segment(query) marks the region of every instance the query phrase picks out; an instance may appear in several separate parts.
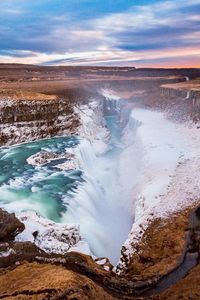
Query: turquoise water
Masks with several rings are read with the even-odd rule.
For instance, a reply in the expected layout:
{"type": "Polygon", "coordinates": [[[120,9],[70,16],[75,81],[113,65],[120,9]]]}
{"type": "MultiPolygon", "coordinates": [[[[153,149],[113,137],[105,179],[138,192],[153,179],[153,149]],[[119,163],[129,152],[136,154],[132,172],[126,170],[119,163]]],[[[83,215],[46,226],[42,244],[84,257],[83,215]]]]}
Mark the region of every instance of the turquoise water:
{"type": "Polygon", "coordinates": [[[123,156],[123,152],[126,147],[122,142],[123,130],[129,118],[123,119],[123,127],[121,121],[120,106],[108,101],[110,110],[105,111],[104,121],[110,134],[107,152],[101,155],[96,155],[92,146],[89,141],[72,136],[52,138],[6,148],[0,148],[0,206],[11,212],[35,211],[45,218],[58,222],[69,223],[76,223],[80,224],[80,230],[82,238],[88,242],[91,252],[98,257],[108,256],[114,264],[119,258],[121,245],[125,240],[131,228],[133,218],[130,208],[131,197],[126,196],[129,182],[126,175],[127,159],[123,156]],[[27,163],[27,159],[41,151],[56,153],[61,155],[67,152],[73,152],[79,163],[80,169],[68,170],[61,170],[56,166],[66,161],[66,159],[62,157],[50,161],[44,165],[37,166],[33,166],[27,163]]]}
{"type": "MultiPolygon", "coordinates": [[[[70,205],[69,201],[74,201],[74,195],[80,182],[83,182],[82,171],[78,169],[74,170],[61,170],[56,167],[58,164],[63,163],[67,159],[54,159],[43,165],[37,166],[33,166],[27,163],[27,159],[33,155],[41,151],[57,153],[61,155],[65,153],[65,151],[77,148],[80,142],[78,137],[71,136],[69,137],[60,137],[35,141],[36,142],[25,143],[10,147],[4,147],[0,148],[0,206],[11,212],[20,212],[29,210],[33,210],[43,216],[56,222],[62,222],[64,213],[66,223],[68,220],[68,215],[65,213],[70,205]]],[[[110,132],[109,150],[104,157],[109,158],[117,156],[120,150],[117,146],[117,142],[120,138],[120,133],[118,123],[118,117],[114,115],[105,117],[106,125],[110,132]]],[[[94,160],[93,153],[90,152],[90,160],[94,160]]],[[[89,158],[85,158],[87,167],[89,166],[89,158]]],[[[85,153],[89,154],[89,149],[85,149],[85,153]]],[[[69,222],[74,220],[69,219],[69,222]]]]}
{"type": "Polygon", "coordinates": [[[78,183],[82,180],[81,176],[82,172],[79,170],[68,170],[64,171],[56,168],[56,165],[61,163],[64,160],[56,159],[42,166],[33,166],[27,163],[27,159],[31,156],[41,151],[55,152],[61,154],[65,152],[65,150],[75,148],[79,143],[79,139],[75,137],[59,137],[57,138],[47,139],[15,146],[8,148],[0,148],[0,204],[9,211],[19,212],[29,210],[35,210],[43,216],[57,222],[61,220],[62,213],[66,211],[67,207],[66,202],[64,206],[62,200],[63,195],[66,195],[75,190],[76,190],[78,183]]]}

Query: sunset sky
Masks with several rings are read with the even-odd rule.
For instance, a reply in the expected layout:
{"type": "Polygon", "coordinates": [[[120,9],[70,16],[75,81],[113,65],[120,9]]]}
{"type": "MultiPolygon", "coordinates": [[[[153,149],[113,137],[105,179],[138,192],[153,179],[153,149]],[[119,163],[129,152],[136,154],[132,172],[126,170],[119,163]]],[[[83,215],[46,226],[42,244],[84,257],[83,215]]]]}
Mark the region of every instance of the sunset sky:
{"type": "Polygon", "coordinates": [[[200,0],[171,0],[167,1],[153,0],[81,0],[0,0],[0,63],[22,63],[60,65],[94,65],[150,67],[200,67],[200,0]]]}

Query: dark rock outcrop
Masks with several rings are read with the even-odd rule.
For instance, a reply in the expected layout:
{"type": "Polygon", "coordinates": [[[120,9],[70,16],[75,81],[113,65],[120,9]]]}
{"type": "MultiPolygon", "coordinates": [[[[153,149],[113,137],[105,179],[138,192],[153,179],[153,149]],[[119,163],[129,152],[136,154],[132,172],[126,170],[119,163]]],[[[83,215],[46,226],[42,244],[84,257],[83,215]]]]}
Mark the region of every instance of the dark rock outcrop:
{"type": "Polygon", "coordinates": [[[19,221],[16,217],[14,213],[13,214],[9,214],[9,213],[1,209],[0,210],[0,242],[6,242],[10,241],[14,239],[16,235],[23,231],[25,227],[24,224],[19,221]]]}
{"type": "MultiPolygon", "coordinates": [[[[62,255],[50,254],[46,253],[30,242],[19,242],[11,241],[15,235],[23,230],[24,226],[15,216],[4,211],[0,210],[1,218],[1,226],[0,231],[1,235],[0,252],[0,282],[2,282],[0,289],[0,298],[11,299],[44,299],[44,295],[50,299],[61,299],[70,293],[68,287],[73,280],[72,295],[77,298],[65,298],[68,299],[94,299],[94,294],[97,299],[135,299],[139,296],[146,295],[150,297],[161,287],[161,292],[165,292],[166,288],[171,288],[171,277],[173,273],[178,274],[176,271],[183,267],[185,271],[185,260],[192,255],[195,259],[195,264],[199,263],[199,209],[196,210],[188,223],[189,211],[179,215],[164,224],[158,220],[146,231],[145,238],[138,251],[132,258],[127,270],[120,276],[116,274],[109,268],[106,270],[95,262],[91,257],[83,254],[72,252],[62,255]],[[35,282],[35,286],[29,285],[30,281],[26,271],[29,270],[29,274],[42,274],[31,277],[31,281],[35,282]],[[12,273],[15,278],[15,286],[8,289],[8,283],[13,280],[12,273]],[[84,288],[85,285],[89,286],[89,290],[95,291],[87,294],[84,288]],[[54,272],[53,279],[48,273],[54,272]],[[49,288],[52,282],[54,289],[49,288]],[[46,284],[40,285],[43,280],[46,284]],[[57,272],[62,275],[57,277],[57,272]],[[21,276],[19,281],[17,276],[21,276]],[[161,231],[166,234],[160,234],[161,231]],[[66,278],[62,279],[65,274],[66,278]]],[[[193,265],[189,266],[188,273],[193,265]]]]}

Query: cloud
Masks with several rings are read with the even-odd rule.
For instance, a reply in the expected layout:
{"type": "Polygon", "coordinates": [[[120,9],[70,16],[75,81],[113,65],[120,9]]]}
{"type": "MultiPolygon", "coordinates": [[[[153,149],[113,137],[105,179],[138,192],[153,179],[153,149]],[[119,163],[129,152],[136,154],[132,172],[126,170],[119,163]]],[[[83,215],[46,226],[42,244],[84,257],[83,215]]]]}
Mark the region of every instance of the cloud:
{"type": "Polygon", "coordinates": [[[0,0],[0,61],[56,64],[60,63],[75,64],[107,64],[142,63],[158,61],[165,61],[173,55],[180,58],[187,57],[190,61],[192,54],[196,57],[200,44],[200,32],[199,28],[200,22],[198,11],[200,11],[200,0],[152,1],[130,1],[114,0],[106,1],[76,0],[72,1],[58,0],[31,1],[19,0],[0,0]],[[20,13],[24,17],[19,19],[20,13]]]}
{"type": "Polygon", "coordinates": [[[17,3],[11,0],[1,0],[0,3],[0,16],[5,18],[6,17],[11,17],[15,16],[16,17],[22,15],[26,11],[19,5],[22,4],[22,0],[19,0],[18,5],[15,4],[17,3]]]}
{"type": "Polygon", "coordinates": [[[20,58],[24,58],[37,57],[37,54],[31,51],[21,50],[23,51],[15,50],[0,50],[0,57],[6,56],[7,57],[20,58]]]}
{"type": "MultiPolygon", "coordinates": [[[[24,63],[33,64],[37,63],[45,65],[74,65],[72,64],[81,65],[117,65],[144,66],[154,66],[163,64],[165,66],[175,67],[181,66],[182,61],[182,66],[186,66],[200,67],[200,47],[191,47],[186,49],[184,48],[161,50],[150,50],[152,51],[145,50],[138,53],[134,52],[106,50],[102,50],[98,52],[86,52],[66,53],[61,55],[57,54],[46,54],[37,52],[31,53],[25,57],[19,55],[15,58],[14,55],[6,55],[7,62],[12,63],[14,62],[19,63],[24,63]]],[[[5,61],[5,55],[3,58],[0,54],[0,63],[5,61]]]]}
{"type": "Polygon", "coordinates": [[[17,9],[13,9],[9,8],[5,9],[7,8],[1,10],[1,14],[4,13],[2,14],[15,15],[20,15],[24,13],[24,11],[17,9]]]}

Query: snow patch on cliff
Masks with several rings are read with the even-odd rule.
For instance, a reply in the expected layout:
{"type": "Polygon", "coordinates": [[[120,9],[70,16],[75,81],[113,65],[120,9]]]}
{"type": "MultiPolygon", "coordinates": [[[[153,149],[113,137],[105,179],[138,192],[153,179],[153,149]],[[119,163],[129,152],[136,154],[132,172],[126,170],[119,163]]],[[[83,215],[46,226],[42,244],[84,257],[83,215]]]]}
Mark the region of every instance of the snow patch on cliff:
{"type": "Polygon", "coordinates": [[[166,119],[163,113],[150,111],[142,109],[134,109],[131,117],[138,121],[140,125],[137,130],[135,138],[135,146],[138,142],[142,148],[141,155],[142,163],[138,178],[134,188],[133,199],[134,204],[132,208],[135,213],[135,221],[127,240],[124,244],[121,257],[117,268],[118,272],[126,267],[129,260],[132,254],[135,250],[134,245],[140,241],[149,223],[155,218],[166,218],[173,214],[186,208],[194,205],[199,197],[200,191],[200,177],[198,176],[200,168],[200,139],[199,130],[191,124],[176,124],[166,119]]]}
{"type": "Polygon", "coordinates": [[[54,123],[51,127],[46,120],[31,121],[23,122],[5,123],[0,125],[0,130],[1,138],[4,142],[4,138],[5,140],[4,145],[12,145],[39,139],[44,138],[51,138],[52,136],[52,131],[56,130],[55,131],[57,136],[62,135],[71,135],[72,133],[70,128],[71,128],[72,123],[68,116],[63,119],[62,118],[62,123],[59,118],[58,116],[58,118],[54,120],[54,123]]]}
{"type": "Polygon", "coordinates": [[[109,132],[106,127],[105,125],[101,104],[100,102],[93,101],[86,105],[84,105],[78,106],[74,108],[75,112],[79,117],[79,118],[81,125],[78,130],[78,135],[83,138],[89,140],[92,145],[94,150],[97,155],[100,155],[106,152],[107,148],[107,144],[109,137],[109,132]]]}
{"type": "Polygon", "coordinates": [[[101,89],[101,94],[108,100],[113,101],[117,101],[121,99],[112,89],[101,89]]]}
{"type": "Polygon", "coordinates": [[[56,223],[47,219],[43,218],[33,211],[26,212],[20,213],[16,216],[25,224],[25,230],[16,237],[15,241],[29,241],[35,243],[39,248],[48,253],[54,253],[63,254],[69,251],[69,250],[83,252],[87,254],[91,254],[89,248],[86,242],[81,239],[80,233],[80,229],[79,225],[75,224],[70,224],[56,223]]]}
{"type": "Polygon", "coordinates": [[[33,166],[41,166],[49,163],[52,161],[56,161],[62,159],[66,160],[62,163],[59,163],[54,166],[57,168],[63,170],[70,170],[75,169],[79,167],[79,163],[77,159],[74,154],[74,150],[69,148],[64,153],[60,153],[48,151],[41,151],[31,156],[27,159],[27,163],[33,166]]]}

